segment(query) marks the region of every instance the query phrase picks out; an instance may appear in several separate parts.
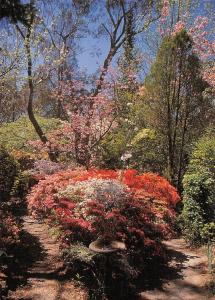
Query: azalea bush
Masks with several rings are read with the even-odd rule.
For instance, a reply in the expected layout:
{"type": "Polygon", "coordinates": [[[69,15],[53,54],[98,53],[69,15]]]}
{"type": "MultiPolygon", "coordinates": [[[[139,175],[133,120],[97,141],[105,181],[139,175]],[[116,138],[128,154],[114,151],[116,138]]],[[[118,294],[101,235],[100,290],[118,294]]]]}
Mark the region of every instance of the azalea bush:
{"type": "Polygon", "coordinates": [[[92,170],[88,171],[80,170],[65,170],[47,177],[34,187],[28,197],[29,207],[33,214],[44,217],[60,226],[64,232],[62,236],[65,243],[80,241],[88,245],[89,242],[101,236],[108,238],[121,240],[132,247],[139,243],[144,248],[157,244],[154,242],[158,237],[166,236],[171,233],[171,225],[174,219],[174,206],[180,199],[175,189],[163,178],[155,174],[149,173],[138,175],[136,171],[132,170],[121,171],[105,170],[92,170]]]}
{"type": "Polygon", "coordinates": [[[124,242],[127,249],[122,253],[112,256],[111,270],[115,275],[115,283],[123,281],[125,285],[130,287],[133,279],[140,273],[148,259],[162,257],[164,253],[160,241],[172,234],[172,226],[175,216],[174,206],[180,199],[175,188],[166,180],[158,175],[151,173],[139,174],[134,170],[115,171],[111,170],[90,170],[76,169],[74,170],[65,170],[46,177],[34,186],[27,199],[30,211],[38,218],[43,218],[58,229],[64,257],[67,267],[84,277],[88,276],[92,281],[96,273],[94,282],[90,289],[96,291],[96,298],[94,293],[91,299],[100,299],[103,288],[102,279],[104,275],[101,266],[101,258],[96,255],[91,255],[88,248],[90,243],[100,237],[107,242],[111,240],[118,240],[124,242]],[[81,270],[86,270],[89,275],[83,274],[81,270]]]}
{"type": "Polygon", "coordinates": [[[8,262],[10,262],[6,259],[9,258],[14,255],[14,250],[16,246],[20,243],[20,239],[21,227],[20,223],[17,218],[13,216],[11,212],[7,211],[4,207],[4,210],[0,205],[0,271],[4,272],[7,268],[8,262]]]}
{"type": "Polygon", "coordinates": [[[24,172],[22,172],[19,164],[16,159],[3,148],[0,148],[0,208],[4,206],[4,209],[9,210],[15,215],[18,207],[24,204],[23,200],[26,195],[28,191],[29,183],[29,176],[24,172]]]}

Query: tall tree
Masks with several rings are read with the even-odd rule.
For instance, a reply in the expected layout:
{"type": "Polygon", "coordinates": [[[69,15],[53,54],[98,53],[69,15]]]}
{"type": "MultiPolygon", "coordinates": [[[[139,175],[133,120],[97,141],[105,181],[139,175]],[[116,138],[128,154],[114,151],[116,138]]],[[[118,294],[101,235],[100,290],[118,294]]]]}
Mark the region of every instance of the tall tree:
{"type": "MultiPolygon", "coordinates": [[[[35,2],[34,0],[30,0],[30,2],[28,6],[28,10],[26,13],[26,21],[24,24],[24,28],[21,28],[17,23],[15,24],[16,28],[20,35],[23,40],[26,57],[27,63],[27,76],[29,92],[27,108],[27,112],[30,120],[41,141],[45,144],[48,145],[48,140],[39,123],[36,118],[34,113],[33,104],[35,89],[33,78],[33,63],[32,56],[31,41],[34,24],[35,18],[35,2]]],[[[57,159],[56,154],[50,148],[48,152],[48,153],[51,160],[55,161],[57,159]]]]}
{"type": "Polygon", "coordinates": [[[175,185],[180,186],[186,160],[187,149],[195,138],[206,124],[207,117],[206,114],[206,109],[210,104],[203,99],[203,93],[208,84],[203,80],[201,73],[201,66],[199,58],[193,52],[193,43],[191,38],[184,29],[171,36],[164,38],[157,55],[156,60],[151,69],[150,73],[145,80],[145,102],[148,112],[146,116],[148,122],[152,128],[155,128],[158,133],[163,136],[164,143],[163,148],[166,149],[167,163],[167,173],[169,178],[175,185]]]}
{"type": "MultiPolygon", "coordinates": [[[[108,70],[116,54],[126,42],[131,42],[135,36],[145,31],[149,26],[152,23],[159,18],[159,11],[155,2],[148,0],[141,1],[121,0],[114,1],[110,0],[106,0],[105,5],[102,9],[102,16],[101,14],[102,19],[100,24],[103,28],[104,32],[107,36],[109,41],[109,48],[102,65],[101,71],[98,77],[97,83],[91,96],[88,107],[89,111],[92,110],[95,101],[102,90],[108,70]],[[136,19],[133,19],[132,15],[136,15],[136,19]]],[[[90,138],[89,134],[82,138],[78,132],[75,134],[76,144],[79,145],[77,149],[85,147],[85,157],[79,158],[78,150],[76,154],[77,160],[81,165],[88,165],[90,158],[90,154],[88,148],[90,138]]],[[[91,127],[90,113],[87,125],[89,127],[91,127]]],[[[103,6],[103,2],[101,2],[103,6]]]]}

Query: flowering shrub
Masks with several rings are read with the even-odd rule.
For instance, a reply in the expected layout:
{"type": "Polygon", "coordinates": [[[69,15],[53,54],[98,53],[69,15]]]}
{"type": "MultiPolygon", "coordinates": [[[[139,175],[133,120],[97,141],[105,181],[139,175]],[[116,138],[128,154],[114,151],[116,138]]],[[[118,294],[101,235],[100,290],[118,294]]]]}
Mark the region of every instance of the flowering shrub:
{"type": "Polygon", "coordinates": [[[152,253],[159,254],[159,248],[156,239],[171,233],[171,223],[174,218],[174,206],[180,199],[175,189],[163,178],[155,174],[147,173],[140,175],[134,170],[119,171],[107,170],[94,170],[84,171],[79,169],[62,171],[47,177],[34,187],[28,197],[29,208],[34,215],[46,217],[51,222],[60,226],[63,232],[62,239],[65,244],[80,241],[88,245],[89,242],[100,236],[106,239],[117,239],[123,241],[130,247],[140,247],[144,249],[153,249],[152,253]]]}

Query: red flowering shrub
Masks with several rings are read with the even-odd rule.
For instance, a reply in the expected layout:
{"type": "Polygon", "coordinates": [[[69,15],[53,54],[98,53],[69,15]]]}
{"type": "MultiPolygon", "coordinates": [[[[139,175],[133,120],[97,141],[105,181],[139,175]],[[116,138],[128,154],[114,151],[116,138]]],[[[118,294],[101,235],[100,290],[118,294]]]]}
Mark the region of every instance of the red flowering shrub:
{"type": "Polygon", "coordinates": [[[171,223],[174,218],[174,206],[180,199],[175,188],[171,186],[167,180],[155,174],[147,173],[140,175],[134,170],[119,171],[107,170],[91,170],[87,171],[79,170],[67,170],[46,177],[46,179],[40,181],[38,185],[34,187],[28,197],[29,207],[33,214],[48,218],[50,222],[54,223],[61,227],[63,240],[67,244],[74,242],[80,241],[88,245],[89,242],[100,236],[107,238],[122,240],[131,248],[137,246],[145,250],[152,249],[155,254],[159,254],[159,247],[156,240],[171,233],[171,223]]]}

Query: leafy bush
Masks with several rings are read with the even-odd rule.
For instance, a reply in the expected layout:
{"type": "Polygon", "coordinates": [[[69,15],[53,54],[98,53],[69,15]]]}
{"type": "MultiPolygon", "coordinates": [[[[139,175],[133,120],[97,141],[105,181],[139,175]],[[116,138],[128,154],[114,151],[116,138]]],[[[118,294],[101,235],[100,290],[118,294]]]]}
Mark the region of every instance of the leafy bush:
{"type": "Polygon", "coordinates": [[[171,223],[174,218],[174,205],[179,201],[179,197],[175,189],[163,178],[157,175],[150,173],[139,175],[134,170],[120,171],[107,170],[75,171],[67,170],[47,177],[34,187],[28,198],[29,207],[34,214],[48,218],[53,222],[60,225],[63,230],[63,237],[65,243],[80,241],[86,244],[101,235],[123,240],[129,245],[134,247],[139,243],[144,248],[150,247],[156,249],[155,239],[171,232],[171,223]]]}
{"type": "MultiPolygon", "coordinates": [[[[20,117],[17,121],[8,123],[1,126],[0,131],[0,145],[4,145],[5,148],[10,152],[14,150],[19,151],[22,153],[32,153],[32,149],[28,143],[29,141],[38,139],[38,136],[33,126],[27,117],[20,117]]],[[[60,126],[60,122],[58,119],[50,118],[49,119],[37,116],[38,121],[40,124],[44,132],[46,133],[52,130],[56,129],[60,126]]]]}
{"type": "Polygon", "coordinates": [[[99,148],[101,160],[98,164],[105,168],[114,168],[112,169],[125,167],[125,165],[138,170],[141,172],[157,172],[161,174],[165,169],[166,165],[165,150],[161,146],[162,141],[160,136],[153,130],[145,128],[139,129],[138,130],[133,128],[129,136],[128,135],[128,130],[127,125],[123,130],[121,127],[116,129],[105,137],[101,144],[101,147],[99,148]],[[127,152],[131,153],[131,158],[123,163],[122,156],[127,152]]]}
{"type": "Polygon", "coordinates": [[[25,198],[28,192],[30,184],[30,177],[28,172],[22,171],[24,172],[19,172],[19,173],[14,182],[13,187],[11,191],[11,196],[13,197],[17,197],[21,199],[25,198]]]}
{"type": "Polygon", "coordinates": [[[205,242],[209,239],[214,239],[215,237],[215,196],[215,188],[214,190],[215,182],[215,133],[213,130],[209,130],[198,142],[194,151],[186,173],[183,180],[184,190],[183,202],[184,204],[182,215],[183,220],[184,232],[186,239],[192,244],[200,244],[205,242]]]}
{"type": "Polygon", "coordinates": [[[5,201],[9,199],[16,180],[20,170],[18,164],[15,160],[5,149],[1,148],[0,149],[0,201],[5,201]]]}
{"type": "Polygon", "coordinates": [[[9,214],[2,210],[0,210],[0,250],[3,251],[7,252],[13,245],[19,242],[19,238],[20,228],[15,219],[11,214],[9,214]]]}
{"type": "Polygon", "coordinates": [[[134,292],[134,287],[133,283],[134,279],[138,277],[139,273],[136,267],[130,263],[130,257],[124,253],[115,253],[108,257],[91,251],[85,246],[78,244],[70,245],[70,248],[64,250],[64,259],[68,267],[67,272],[71,273],[75,277],[80,281],[80,278],[89,291],[89,299],[116,299],[118,300],[133,299],[132,295],[134,292]],[[109,297],[103,297],[107,295],[109,297]]]}

